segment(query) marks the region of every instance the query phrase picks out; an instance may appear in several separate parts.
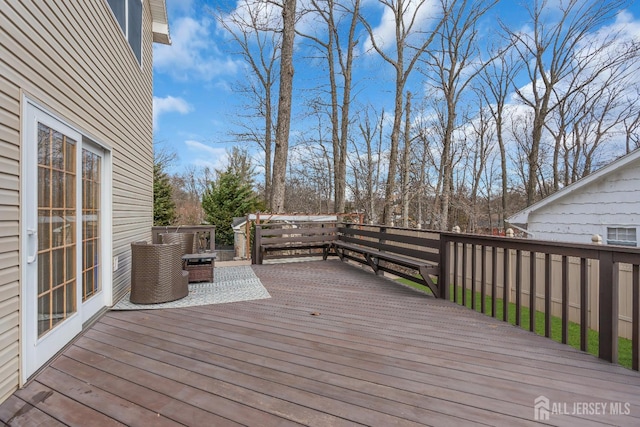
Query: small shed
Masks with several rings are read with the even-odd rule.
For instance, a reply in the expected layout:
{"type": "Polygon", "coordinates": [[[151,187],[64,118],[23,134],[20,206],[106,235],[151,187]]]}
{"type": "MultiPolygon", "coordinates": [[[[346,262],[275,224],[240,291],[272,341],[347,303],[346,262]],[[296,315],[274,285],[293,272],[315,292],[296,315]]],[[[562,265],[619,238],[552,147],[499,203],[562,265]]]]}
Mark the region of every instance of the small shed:
{"type": "Polygon", "coordinates": [[[513,215],[505,220],[511,225],[526,232],[531,238],[546,240],[582,243],[590,243],[593,235],[600,235],[604,244],[638,246],[637,236],[640,223],[640,149],[637,149],[593,173],[513,215]]]}

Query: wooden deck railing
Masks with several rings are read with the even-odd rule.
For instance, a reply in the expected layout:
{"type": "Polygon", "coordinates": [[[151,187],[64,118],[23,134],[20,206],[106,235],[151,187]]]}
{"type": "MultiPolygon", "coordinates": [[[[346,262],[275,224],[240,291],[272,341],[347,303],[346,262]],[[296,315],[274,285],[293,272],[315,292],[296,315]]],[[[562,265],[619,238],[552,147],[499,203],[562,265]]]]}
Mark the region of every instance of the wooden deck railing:
{"type": "Polygon", "coordinates": [[[294,223],[282,222],[256,224],[251,255],[253,264],[262,264],[265,258],[275,258],[298,257],[318,255],[322,255],[326,258],[330,244],[336,237],[336,222],[298,222],[294,223]]]}
{"type": "Polygon", "coordinates": [[[333,243],[337,254],[341,259],[349,259],[370,266],[378,275],[387,272],[403,278],[428,287],[435,296],[439,294],[438,284],[439,266],[439,234],[426,230],[407,229],[396,227],[376,225],[342,224],[338,226],[337,240],[333,243]]]}
{"type": "Polygon", "coordinates": [[[261,264],[266,259],[311,255],[322,255],[325,259],[330,254],[370,266],[377,273],[388,272],[429,287],[434,294],[438,293],[437,288],[438,258],[439,243],[438,234],[433,232],[407,229],[385,226],[348,223],[334,223],[309,222],[283,223],[256,224],[252,258],[253,264],[261,264]]]}
{"type": "MultiPolygon", "coordinates": [[[[614,363],[618,361],[619,324],[623,323],[625,335],[632,339],[632,369],[640,370],[640,249],[592,244],[578,244],[411,229],[373,225],[338,225],[337,241],[350,243],[355,237],[370,240],[365,246],[385,252],[397,247],[406,248],[401,251],[403,256],[419,256],[423,261],[438,264],[437,296],[492,316],[497,317],[499,302],[502,310],[501,319],[507,321],[511,312],[515,319],[515,324],[521,327],[528,322],[528,330],[536,331],[537,312],[543,312],[544,336],[551,337],[552,316],[560,319],[560,341],[568,344],[570,321],[579,324],[580,348],[585,352],[588,347],[589,328],[599,332],[598,357],[614,363]],[[523,312],[529,308],[528,320],[524,322],[523,312]],[[352,230],[343,237],[342,229],[352,230]],[[418,255],[421,251],[431,251],[424,256],[418,255]],[[620,311],[621,303],[624,310],[622,318],[620,311]]],[[[414,274],[390,264],[376,270],[395,272],[402,277],[414,274]]],[[[257,231],[257,241],[269,233],[264,228],[257,231]]]]}
{"type": "MultiPolygon", "coordinates": [[[[529,329],[534,331],[536,327],[536,311],[544,311],[545,336],[551,337],[551,319],[555,307],[560,306],[559,315],[561,322],[561,342],[567,343],[571,308],[579,312],[578,321],[580,328],[580,348],[585,352],[588,346],[589,314],[590,306],[597,311],[597,324],[590,327],[599,331],[598,357],[614,363],[618,361],[618,337],[620,297],[620,271],[624,265],[632,276],[630,286],[632,337],[632,368],[638,371],[640,362],[640,249],[590,244],[578,244],[462,234],[444,232],[440,234],[441,272],[441,297],[495,316],[497,300],[502,299],[502,320],[508,320],[510,303],[514,303],[516,325],[521,326],[523,306],[529,308],[529,329]],[[480,308],[476,307],[476,292],[480,293],[480,308]],[[491,308],[485,306],[486,297],[490,297],[491,308]],[[467,290],[472,294],[471,301],[467,301],[467,290]],[[596,304],[589,304],[595,298],[596,304]]],[[[621,302],[627,303],[625,295],[621,302]]]]}

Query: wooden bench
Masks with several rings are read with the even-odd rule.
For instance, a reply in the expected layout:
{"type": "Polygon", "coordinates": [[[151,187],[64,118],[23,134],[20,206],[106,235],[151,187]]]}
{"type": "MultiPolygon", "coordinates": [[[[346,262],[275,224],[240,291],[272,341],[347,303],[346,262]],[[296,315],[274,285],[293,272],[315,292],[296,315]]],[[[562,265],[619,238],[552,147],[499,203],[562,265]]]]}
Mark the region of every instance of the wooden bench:
{"type": "Polygon", "coordinates": [[[328,257],[332,248],[332,244],[337,238],[336,234],[337,230],[335,223],[298,223],[294,224],[272,224],[256,225],[255,234],[254,256],[256,264],[262,264],[266,256],[270,253],[296,251],[293,255],[289,253],[285,255],[279,255],[272,256],[272,258],[289,256],[305,256],[314,255],[314,252],[302,254],[298,251],[305,250],[321,249],[324,261],[328,257]]]}
{"type": "Polygon", "coordinates": [[[320,254],[313,249],[322,250],[323,259],[335,254],[342,260],[352,260],[370,266],[376,273],[387,272],[428,287],[436,297],[440,297],[437,278],[440,273],[439,260],[440,241],[438,232],[369,225],[325,223],[309,223],[256,225],[254,245],[253,262],[261,265],[265,258],[290,257],[320,254]],[[306,254],[300,254],[300,250],[311,250],[306,254]],[[273,253],[280,254],[268,256],[273,253]]]}
{"type": "Polygon", "coordinates": [[[436,297],[440,295],[436,278],[440,274],[439,261],[439,253],[440,243],[437,233],[430,233],[417,230],[409,230],[390,227],[349,224],[343,224],[338,227],[338,237],[333,243],[334,250],[341,260],[349,259],[369,266],[377,273],[381,271],[388,272],[428,287],[436,297]],[[399,266],[417,271],[415,275],[395,266],[399,266]]]}

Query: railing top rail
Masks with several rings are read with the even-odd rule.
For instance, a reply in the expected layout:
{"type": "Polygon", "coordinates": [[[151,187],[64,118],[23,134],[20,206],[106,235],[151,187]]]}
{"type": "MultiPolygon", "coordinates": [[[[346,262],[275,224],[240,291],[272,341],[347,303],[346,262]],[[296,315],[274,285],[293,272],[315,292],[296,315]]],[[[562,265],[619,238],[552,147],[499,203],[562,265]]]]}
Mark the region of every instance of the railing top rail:
{"type": "Polygon", "coordinates": [[[323,225],[327,225],[329,224],[334,226],[339,223],[336,221],[310,221],[296,222],[292,222],[286,221],[288,222],[276,222],[262,223],[256,224],[256,227],[266,228],[275,227],[287,226],[296,225],[317,225],[315,226],[323,225]]]}
{"type": "Polygon", "coordinates": [[[366,227],[383,228],[386,230],[392,230],[403,231],[418,232],[422,233],[439,234],[443,232],[433,229],[427,229],[409,228],[383,225],[379,224],[364,224],[344,222],[338,222],[338,226],[366,227]]]}
{"type": "Polygon", "coordinates": [[[178,225],[176,226],[152,226],[153,231],[160,230],[158,231],[171,230],[172,232],[175,230],[179,230],[177,231],[191,229],[201,230],[205,231],[211,229],[215,229],[215,225],[178,225]]]}
{"type": "Polygon", "coordinates": [[[449,232],[441,232],[441,239],[445,241],[493,246],[509,249],[517,249],[534,252],[543,253],[549,253],[586,258],[598,258],[598,254],[604,252],[619,253],[621,258],[627,259],[630,257],[638,256],[637,263],[640,263],[640,248],[582,243],[577,243],[529,239],[512,237],[464,234],[449,232]]]}

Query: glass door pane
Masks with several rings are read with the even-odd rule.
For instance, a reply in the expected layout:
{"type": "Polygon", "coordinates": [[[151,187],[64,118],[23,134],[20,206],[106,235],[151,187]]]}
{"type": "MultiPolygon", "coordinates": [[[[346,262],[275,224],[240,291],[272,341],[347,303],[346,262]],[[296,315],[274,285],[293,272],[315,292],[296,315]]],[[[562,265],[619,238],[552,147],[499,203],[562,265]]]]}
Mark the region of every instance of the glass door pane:
{"type": "Polygon", "coordinates": [[[82,169],[82,204],[83,274],[83,302],[100,291],[102,287],[101,283],[100,264],[101,255],[100,250],[100,237],[101,167],[102,156],[83,148],[82,169]]]}
{"type": "Polygon", "coordinates": [[[76,290],[77,290],[76,263],[76,141],[42,123],[38,123],[38,194],[38,270],[37,298],[38,316],[38,337],[43,336],[61,322],[77,311],[76,290]]]}

